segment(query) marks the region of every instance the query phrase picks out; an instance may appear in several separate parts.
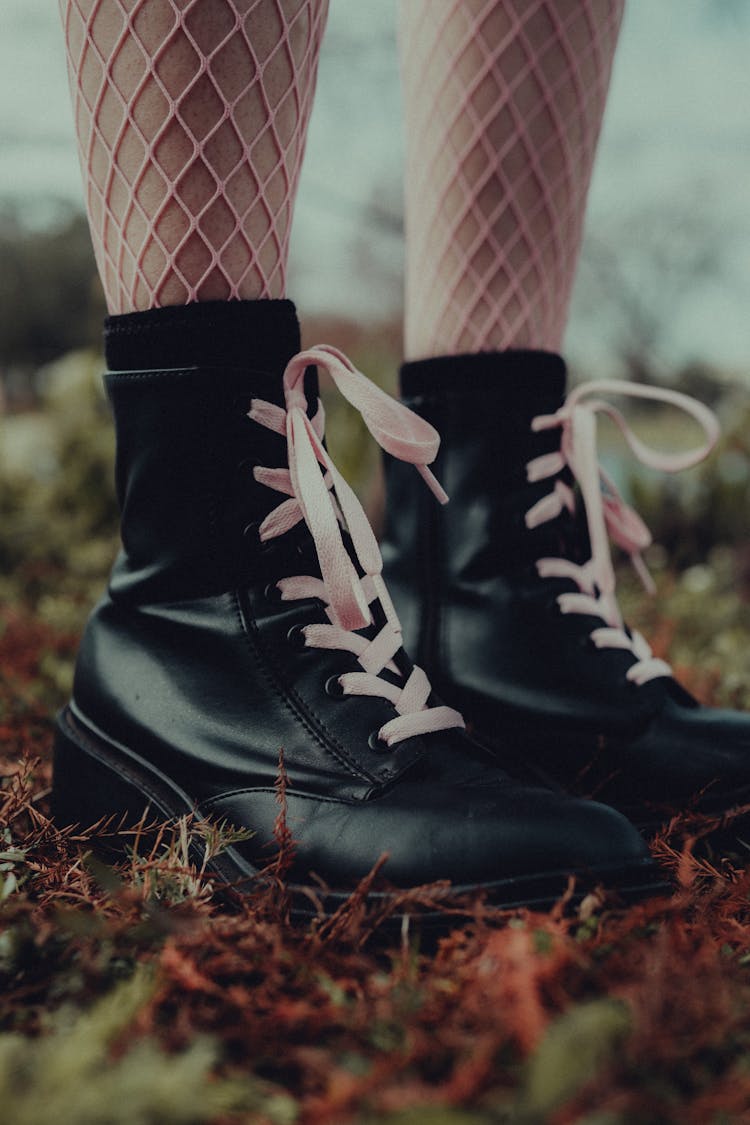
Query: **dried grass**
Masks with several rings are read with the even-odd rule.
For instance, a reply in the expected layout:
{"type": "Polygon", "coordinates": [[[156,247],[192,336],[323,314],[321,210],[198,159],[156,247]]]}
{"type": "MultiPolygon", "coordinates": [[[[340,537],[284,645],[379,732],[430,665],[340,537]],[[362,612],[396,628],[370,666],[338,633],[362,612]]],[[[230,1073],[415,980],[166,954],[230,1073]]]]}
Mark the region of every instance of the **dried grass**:
{"type": "Polygon", "coordinates": [[[207,860],[233,838],[225,825],[106,826],[61,830],[49,821],[51,723],[48,715],[56,681],[46,670],[73,654],[74,638],[19,610],[4,613],[0,652],[0,1099],[3,1125],[218,1122],[299,1122],[309,1125],[382,1121],[460,1125],[464,1122],[588,1123],[678,1122],[682,1125],[750,1121],[750,875],[740,855],[724,855],[705,840],[708,829],[731,828],[688,816],[671,824],[654,843],[654,853],[675,878],[675,894],[624,908],[592,895],[573,911],[561,903],[548,914],[491,912],[481,901],[463,905],[433,937],[415,921],[393,928],[392,915],[405,907],[451,910],[446,887],[421,888],[388,905],[367,896],[377,871],[330,917],[314,914],[306,924],[292,924],[285,875],[293,842],[285,831],[283,769],[279,786],[278,854],[258,886],[243,894],[218,887],[207,860]],[[103,827],[120,835],[128,857],[103,863],[92,850],[103,827]],[[201,846],[204,864],[189,863],[191,841],[201,846]]]}

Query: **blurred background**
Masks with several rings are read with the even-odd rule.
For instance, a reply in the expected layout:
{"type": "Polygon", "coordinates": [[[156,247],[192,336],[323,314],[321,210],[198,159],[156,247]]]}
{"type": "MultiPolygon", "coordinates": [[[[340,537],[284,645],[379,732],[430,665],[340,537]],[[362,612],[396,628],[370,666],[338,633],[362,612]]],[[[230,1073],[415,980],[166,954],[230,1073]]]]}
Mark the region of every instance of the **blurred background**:
{"type": "MultiPolygon", "coordinates": [[[[722,447],[705,466],[669,482],[632,470],[618,445],[607,446],[608,465],[633,497],[661,545],[650,560],[660,574],[670,618],[683,623],[686,663],[700,653],[732,673],[727,698],[742,700],[750,676],[745,609],[750,582],[750,198],[750,0],[629,0],[590,199],[587,230],[565,351],[576,377],[617,376],[681,387],[715,406],[725,427],[722,447]]],[[[104,311],[85,224],[57,5],[50,0],[3,0],[0,9],[0,586],[0,603],[27,604],[50,623],[75,630],[108,565],[116,539],[116,517],[111,486],[112,435],[99,387],[101,319],[104,311]]],[[[366,372],[393,389],[399,360],[402,293],[402,143],[394,0],[332,0],[296,215],[289,285],[306,327],[306,342],[324,339],[342,346],[366,372]]],[[[355,420],[334,406],[333,443],[339,460],[376,511],[376,460],[355,420]]],[[[669,414],[641,418],[644,435],[660,442],[695,439],[669,414]]],[[[633,601],[635,614],[652,613],[633,601]]]]}

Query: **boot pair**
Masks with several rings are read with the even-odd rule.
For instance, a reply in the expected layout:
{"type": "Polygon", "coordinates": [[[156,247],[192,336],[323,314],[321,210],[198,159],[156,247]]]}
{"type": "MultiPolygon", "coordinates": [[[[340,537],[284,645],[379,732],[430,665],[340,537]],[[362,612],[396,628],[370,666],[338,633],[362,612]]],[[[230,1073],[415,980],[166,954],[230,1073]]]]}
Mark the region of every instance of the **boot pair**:
{"type": "MultiPolygon", "coordinates": [[[[514,763],[527,760],[527,744],[546,741],[539,715],[532,740],[523,725],[548,686],[528,688],[528,707],[508,717],[502,699],[490,691],[494,658],[485,644],[467,664],[465,677],[447,673],[424,638],[438,619],[417,623],[431,566],[450,571],[449,546],[485,555],[484,570],[457,601],[488,616],[504,582],[495,540],[458,544],[443,536],[434,559],[408,563],[404,552],[434,524],[423,502],[443,493],[429,470],[440,441],[431,420],[386,397],[333,348],[301,351],[296,315],[289,301],[189,306],[113,318],[107,325],[108,388],[117,432],[116,484],[122,512],[122,551],[83,637],[71,702],[58,719],[53,811],[60,822],[92,822],[104,816],[173,818],[191,812],[252,830],[213,863],[229,881],[251,883],[277,850],[278,779],[284,771],[286,823],[294,843],[288,872],[293,889],[325,884],[324,905],[334,907],[385,853],[386,881],[402,887],[448,878],[458,892],[482,889],[498,906],[549,905],[575,874],[581,887],[604,882],[628,896],[660,883],[641,837],[616,808],[520,778],[514,763]],[[420,498],[398,473],[393,484],[401,532],[389,542],[388,554],[406,612],[407,628],[446,689],[444,702],[403,650],[401,625],[381,575],[381,557],[365,516],[325,448],[315,369],[327,372],[391,458],[423,476],[420,498]],[[463,683],[485,701],[479,740],[468,735],[454,703],[463,683]]],[[[458,503],[469,497],[481,524],[490,519],[489,483],[467,480],[458,503]]],[[[541,773],[560,745],[554,705],[545,748],[533,752],[541,773]]],[[[463,623],[457,621],[458,661],[469,660],[463,623]]],[[[493,439],[495,463],[504,449],[493,439]]]]}

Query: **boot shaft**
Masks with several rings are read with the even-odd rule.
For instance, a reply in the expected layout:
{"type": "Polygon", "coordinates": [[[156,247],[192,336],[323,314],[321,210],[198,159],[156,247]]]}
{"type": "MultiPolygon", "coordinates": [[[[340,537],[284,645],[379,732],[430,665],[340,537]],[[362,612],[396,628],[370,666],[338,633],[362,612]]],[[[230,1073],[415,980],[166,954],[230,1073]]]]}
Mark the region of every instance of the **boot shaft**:
{"type": "MultiPolygon", "coordinates": [[[[246,417],[253,397],[282,404],[281,373],[229,367],[196,367],[183,369],[115,372],[105,376],[113,411],[117,445],[115,479],[121,514],[122,554],[112,580],[112,595],[148,602],[221,593],[254,577],[264,564],[256,527],[278,500],[253,478],[254,466],[285,467],[286,444],[282,437],[255,425],[246,417]]],[[[317,396],[313,370],[308,376],[310,398],[317,396]]]]}
{"type": "MultiPolygon", "coordinates": [[[[112,578],[112,596],[142,602],[218,594],[232,588],[264,568],[255,529],[276,501],[269,490],[257,484],[252,474],[255,465],[285,466],[286,452],[284,438],[252,424],[246,416],[253,397],[283,405],[282,374],[290,358],[300,350],[300,332],[294,305],[286,299],[204,303],[112,317],[106,321],[107,390],[113,410],[117,444],[115,479],[122,516],[123,551],[112,578]]],[[[315,401],[318,387],[312,369],[305,380],[309,403],[315,401]]]]}
{"type": "Polygon", "coordinates": [[[559,356],[528,351],[436,359],[406,365],[401,381],[406,400],[441,431],[441,447],[436,470],[451,500],[441,512],[418,511],[410,486],[395,464],[388,467],[389,523],[383,550],[386,577],[404,625],[405,642],[428,673],[436,690],[486,730],[502,720],[523,726],[543,715],[559,729],[585,715],[592,728],[618,730],[646,721],[662,703],[667,679],[655,679],[636,690],[626,675],[636,659],[627,642],[600,650],[591,639],[592,632],[607,623],[593,610],[566,613],[558,599],[581,594],[573,573],[592,558],[586,513],[568,467],[526,471],[532,461],[561,451],[561,428],[532,429],[533,419],[555,414],[563,404],[565,367],[559,356]],[[565,563],[555,574],[543,574],[543,561],[565,563]],[[541,503],[546,512],[540,520],[527,516],[541,503]]]}
{"type": "Polygon", "coordinates": [[[451,501],[443,508],[427,503],[401,465],[388,459],[386,465],[388,503],[386,531],[382,551],[388,580],[404,626],[405,642],[438,680],[442,629],[441,606],[461,595],[461,588],[477,589],[503,575],[514,579],[528,571],[537,557],[558,552],[562,521],[554,521],[529,533],[524,523],[525,513],[550,490],[550,482],[529,483],[526,468],[531,460],[559,449],[559,432],[533,432],[531,422],[538,414],[552,414],[562,405],[566,380],[565,364],[559,356],[544,352],[510,351],[502,353],[437,358],[404,364],[401,371],[401,389],[404,402],[431,423],[441,435],[440,450],[434,468],[451,501]]]}

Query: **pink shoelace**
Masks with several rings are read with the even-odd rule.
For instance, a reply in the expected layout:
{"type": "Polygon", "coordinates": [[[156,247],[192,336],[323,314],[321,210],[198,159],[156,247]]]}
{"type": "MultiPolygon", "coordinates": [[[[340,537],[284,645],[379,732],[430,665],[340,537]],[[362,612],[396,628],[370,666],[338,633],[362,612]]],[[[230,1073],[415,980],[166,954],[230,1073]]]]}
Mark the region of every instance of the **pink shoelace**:
{"type": "MultiPolygon", "coordinates": [[[[626,629],[615,594],[616,581],[609,545],[610,538],[628,554],[646,589],[653,594],[655,587],[641,554],[652,542],[650,531],[635,511],[626,504],[612,479],[599,464],[597,453],[597,414],[605,414],[614,421],[637,460],[645,466],[671,474],[693,466],[705,458],[719,439],[719,424],[713,412],[696,400],[679,392],[659,388],[639,386],[617,380],[600,380],[574,389],[556,414],[536,416],[531,427],[536,432],[557,428],[562,430],[560,450],[534,459],[527,464],[527,478],[531,483],[558,475],[567,465],[579,487],[587,521],[592,557],[583,566],[562,558],[540,558],[536,565],[540,577],[572,579],[580,591],[561,594],[556,600],[562,613],[576,613],[603,619],[604,625],[591,631],[591,639],[596,647],[629,650],[636,659],[626,676],[638,686],[659,677],[673,675],[669,664],[654,656],[645,638],[638,631],[626,629]],[[671,454],[652,449],[637,438],[618,409],[597,396],[603,392],[672,404],[691,416],[704,430],[706,441],[695,449],[671,454]]],[[[525,522],[529,530],[557,517],[565,509],[574,514],[577,502],[572,488],[558,478],[553,489],[526,513],[525,522]]]]}
{"type": "Polygon", "coordinates": [[[448,499],[427,465],[436,458],[440,438],[432,426],[372,383],[337,349],[322,344],[295,355],[282,376],[286,409],[262,400],[252,400],[248,418],[287,438],[289,469],[256,467],[254,473],[256,481],[288,497],[265,517],[258,532],[263,542],[284,534],[303,520],[313,537],[322,578],[306,575],[283,578],[276,583],[283,601],[317,598],[324,602],[329,624],[309,624],[302,629],[306,647],[351,652],[364,671],[343,673],[337,680],[343,695],[373,696],[391,701],[398,714],[382,726],[377,735],[389,748],[407,737],[464,726],[462,715],[448,706],[427,706],[432,687],[424,671],[415,665],[405,681],[397,685],[379,675],[385,669],[400,675],[392,659],[402,646],[402,628],[382,577],[382,560],[377,541],[356,495],[335,467],[323,444],[324,414],[320,401],[314,419],[309,419],[303,384],[304,371],[311,364],[328,373],[339,391],[361,414],[373,437],[386,452],[415,466],[440,502],[448,499]],[[356,632],[373,624],[370,605],[379,600],[386,622],[370,640],[356,632]],[[342,525],[347,528],[356,558],[364,574],[360,579],[342,537],[342,525]]]}

